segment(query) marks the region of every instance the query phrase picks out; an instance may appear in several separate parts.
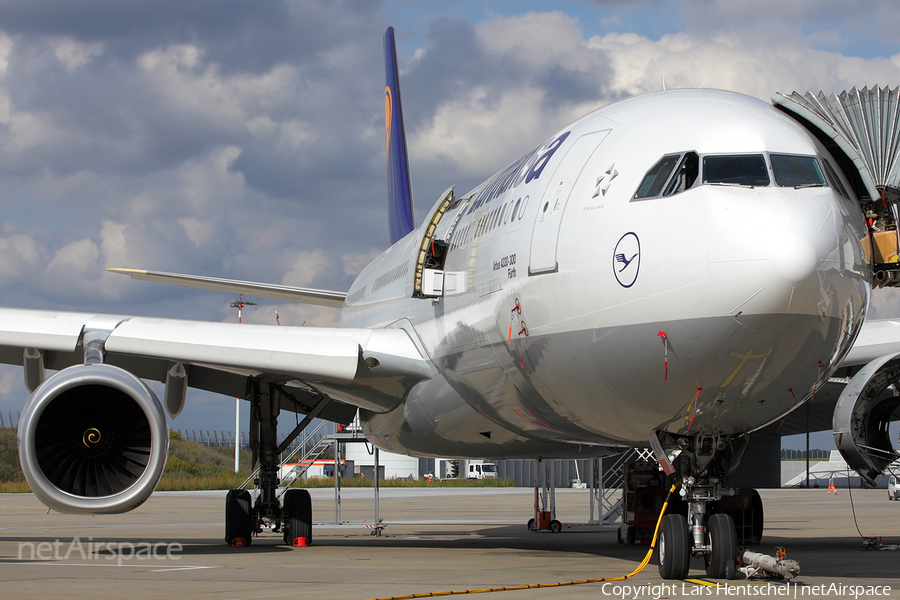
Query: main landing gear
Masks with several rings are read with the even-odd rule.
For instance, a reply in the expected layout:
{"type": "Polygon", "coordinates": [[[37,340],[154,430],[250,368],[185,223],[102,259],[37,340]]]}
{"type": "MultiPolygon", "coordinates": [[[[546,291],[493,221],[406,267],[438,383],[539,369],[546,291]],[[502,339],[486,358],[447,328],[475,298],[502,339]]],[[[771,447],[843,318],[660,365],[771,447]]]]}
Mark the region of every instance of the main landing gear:
{"type": "Polygon", "coordinates": [[[328,400],[322,398],[316,406],[281,444],[276,443],[277,419],[280,412],[280,394],[277,388],[262,381],[254,380],[251,384],[250,445],[253,456],[253,465],[259,462],[258,478],[253,482],[258,489],[255,501],[248,490],[239,489],[229,491],[226,497],[225,516],[225,540],[231,547],[246,547],[252,543],[252,536],[259,534],[264,527],[275,533],[282,533],[284,543],[293,546],[306,546],[312,543],[312,510],[309,492],[302,489],[287,489],[280,502],[277,495],[278,487],[278,457],[315,416],[319,414],[328,400]]]}
{"type": "MultiPolygon", "coordinates": [[[[736,468],[749,440],[747,436],[733,437],[699,434],[692,437],[675,437],[667,434],[665,441],[672,442],[682,452],[675,461],[674,467],[682,479],[680,495],[687,508],[686,514],[673,512],[665,515],[660,525],[657,545],[660,576],[665,579],[684,579],[688,574],[691,557],[703,557],[707,576],[716,579],[733,579],[737,572],[737,535],[734,517],[720,508],[722,498],[736,495],[735,489],[722,487],[726,474],[736,468]]],[[[762,514],[760,505],[757,518],[759,522],[752,528],[762,531],[762,514]]]]}

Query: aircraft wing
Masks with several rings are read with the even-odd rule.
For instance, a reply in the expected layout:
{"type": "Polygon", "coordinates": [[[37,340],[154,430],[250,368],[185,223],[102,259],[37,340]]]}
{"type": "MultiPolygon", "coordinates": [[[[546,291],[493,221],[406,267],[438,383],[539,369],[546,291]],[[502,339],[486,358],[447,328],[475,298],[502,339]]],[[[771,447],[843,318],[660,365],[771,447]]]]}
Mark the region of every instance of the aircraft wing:
{"type": "Polygon", "coordinates": [[[99,336],[103,340],[104,362],[124,368],[140,378],[165,382],[170,369],[179,364],[186,369],[188,386],[237,397],[245,397],[249,378],[262,378],[281,387],[286,399],[281,408],[308,414],[311,404],[325,396],[338,401],[322,417],[341,422],[350,421],[357,407],[383,412],[397,406],[411,385],[432,376],[432,368],[406,331],[399,329],[359,329],[274,326],[14,309],[0,309],[0,362],[26,367],[25,379],[39,384],[25,357],[40,357],[41,380],[44,368],[57,370],[84,362],[84,340],[99,336]]]}
{"type": "Polygon", "coordinates": [[[900,320],[866,320],[855,342],[847,356],[842,363],[842,366],[851,366],[867,364],[880,357],[892,354],[900,353],[900,320]]]}
{"type": "Polygon", "coordinates": [[[251,295],[264,298],[337,308],[342,307],[346,294],[339,292],[261,283],[182,274],[130,269],[108,268],[107,271],[118,274],[130,275],[133,279],[218,291],[251,295]]]}

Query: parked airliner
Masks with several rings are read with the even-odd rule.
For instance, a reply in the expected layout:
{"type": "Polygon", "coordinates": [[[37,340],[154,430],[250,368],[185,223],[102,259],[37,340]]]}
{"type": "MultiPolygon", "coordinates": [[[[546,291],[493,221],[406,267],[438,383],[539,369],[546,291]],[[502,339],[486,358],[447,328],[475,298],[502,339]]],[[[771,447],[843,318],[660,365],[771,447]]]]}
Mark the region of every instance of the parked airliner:
{"type": "MultiPolygon", "coordinates": [[[[562,129],[473,190],[459,196],[451,187],[415,226],[393,32],[385,32],[387,83],[385,91],[391,246],[364,269],[346,294],[149,271],[119,270],[137,278],[342,308],[340,328],[274,327],[17,309],[0,309],[0,361],[24,366],[25,384],[33,391],[18,430],[22,468],[37,498],[62,512],[103,513],[130,511],[150,496],[164,468],[168,441],[166,414],[178,416],[190,386],[251,402],[251,442],[261,467],[257,496],[234,489],[226,501],[226,542],[244,546],[265,527],[283,533],[285,542],[312,535],[309,493],[278,490],[276,423],[281,410],[305,414],[301,427],[316,417],[347,423],[358,413],[366,436],[382,449],[421,456],[587,458],[651,445],[664,467],[678,471],[689,515],[670,514],[661,522],[660,571],[665,578],[685,577],[691,555],[705,557],[712,578],[734,574],[735,527],[728,515],[707,515],[707,505],[730,493],[724,481],[741,459],[751,433],[795,409],[842,366],[863,326],[874,278],[867,229],[851,176],[820,140],[795,119],[761,100],[723,90],[685,89],[646,94],[600,108],[562,129]],[[142,379],[166,382],[162,404],[142,379]]],[[[886,346],[897,353],[900,337],[893,335],[886,346]]]]}

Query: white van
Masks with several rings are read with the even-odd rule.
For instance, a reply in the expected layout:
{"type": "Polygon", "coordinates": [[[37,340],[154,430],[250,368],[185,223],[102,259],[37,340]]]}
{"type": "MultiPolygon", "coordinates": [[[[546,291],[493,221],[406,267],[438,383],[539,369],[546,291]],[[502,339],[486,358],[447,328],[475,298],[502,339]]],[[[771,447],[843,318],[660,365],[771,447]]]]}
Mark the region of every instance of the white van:
{"type": "Polygon", "coordinates": [[[888,489],[888,496],[889,500],[900,500],[900,479],[894,475],[889,476],[888,489]]]}
{"type": "Polygon", "coordinates": [[[468,471],[467,475],[468,479],[492,479],[497,477],[497,471],[496,466],[494,463],[477,460],[468,461],[468,471]]]}

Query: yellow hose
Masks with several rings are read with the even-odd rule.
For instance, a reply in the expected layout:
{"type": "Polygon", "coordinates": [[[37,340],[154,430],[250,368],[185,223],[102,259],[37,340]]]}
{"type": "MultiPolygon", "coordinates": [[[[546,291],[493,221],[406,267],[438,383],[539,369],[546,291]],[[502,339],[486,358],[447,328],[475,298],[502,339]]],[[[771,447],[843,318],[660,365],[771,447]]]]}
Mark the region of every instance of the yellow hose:
{"type": "Polygon", "coordinates": [[[650,546],[644,558],[635,570],[626,575],[612,578],[597,578],[564,582],[529,584],[525,585],[497,587],[480,589],[428,592],[371,599],[372,600],[410,600],[418,598],[425,598],[445,596],[511,591],[568,586],[602,582],[622,581],[628,579],[641,572],[649,563],[654,551],[660,525],[671,497],[680,483],[680,481],[672,486],[663,505],[655,527],[650,546]]]}

